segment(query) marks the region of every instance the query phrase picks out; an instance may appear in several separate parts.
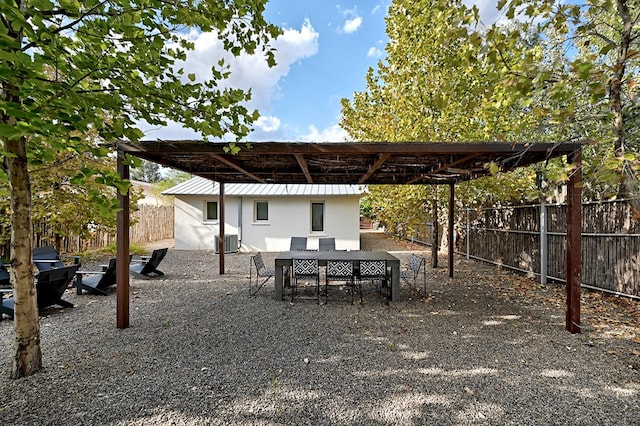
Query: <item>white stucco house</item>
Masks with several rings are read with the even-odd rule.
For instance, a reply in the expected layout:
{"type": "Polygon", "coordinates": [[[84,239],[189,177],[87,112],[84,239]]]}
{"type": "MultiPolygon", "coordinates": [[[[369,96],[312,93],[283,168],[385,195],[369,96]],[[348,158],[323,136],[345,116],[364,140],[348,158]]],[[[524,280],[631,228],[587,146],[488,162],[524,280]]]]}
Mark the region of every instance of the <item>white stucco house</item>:
{"type": "MultiPolygon", "coordinates": [[[[239,184],[226,183],[224,187],[225,201],[225,251],[288,251],[291,237],[307,237],[307,249],[317,249],[319,237],[334,237],[338,250],[356,250],[360,249],[359,202],[365,188],[357,185],[239,184]]],[[[219,184],[200,177],[196,177],[162,192],[175,197],[175,249],[206,250],[217,250],[217,239],[220,229],[220,213],[219,184]]]]}

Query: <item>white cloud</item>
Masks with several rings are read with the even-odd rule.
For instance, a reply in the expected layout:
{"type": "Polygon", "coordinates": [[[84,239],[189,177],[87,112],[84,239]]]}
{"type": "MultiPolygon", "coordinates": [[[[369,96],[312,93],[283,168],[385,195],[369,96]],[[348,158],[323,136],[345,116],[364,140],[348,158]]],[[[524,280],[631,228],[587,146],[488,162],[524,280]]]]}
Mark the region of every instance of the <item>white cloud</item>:
{"type": "Polygon", "coordinates": [[[388,10],[392,1],[390,0],[378,0],[376,5],[373,6],[370,13],[372,15],[381,14],[385,15],[388,10]]]}
{"type": "Polygon", "coordinates": [[[249,108],[261,109],[269,104],[273,96],[277,96],[278,88],[278,82],[289,73],[292,65],[303,59],[317,54],[319,33],[314,29],[309,20],[305,20],[300,30],[291,28],[284,29],[283,34],[270,44],[275,50],[276,66],[269,68],[263,54],[259,53],[252,55],[245,54],[235,57],[224,50],[222,44],[213,33],[192,33],[190,37],[195,45],[195,50],[189,53],[186,61],[182,65],[187,73],[195,73],[198,81],[205,81],[212,77],[211,68],[222,57],[230,67],[231,76],[223,83],[225,87],[241,88],[246,90],[251,89],[252,93],[252,99],[249,104],[249,108]]]}
{"type": "Polygon", "coordinates": [[[350,34],[358,30],[362,24],[363,20],[360,14],[356,8],[350,9],[343,9],[339,6],[337,6],[338,11],[345,21],[337,30],[338,33],[350,34]]]}
{"type": "Polygon", "coordinates": [[[348,140],[348,135],[346,131],[341,128],[338,124],[334,124],[320,131],[313,125],[308,126],[308,133],[301,136],[298,140],[302,141],[311,142],[342,142],[348,140]]]}
{"type": "Polygon", "coordinates": [[[349,34],[354,32],[358,30],[362,23],[362,17],[358,16],[357,17],[350,19],[346,20],[342,28],[342,32],[349,34]]]}
{"type": "MultiPolygon", "coordinates": [[[[191,32],[185,36],[194,43],[194,50],[188,53],[186,61],[177,63],[176,68],[184,68],[185,77],[191,73],[196,74],[196,81],[203,82],[212,79],[211,69],[222,57],[230,68],[231,74],[227,80],[219,82],[218,88],[232,87],[247,90],[251,89],[252,99],[247,105],[250,110],[257,109],[263,113],[269,110],[271,101],[280,96],[278,83],[286,77],[295,63],[317,54],[319,34],[314,28],[307,18],[300,29],[285,28],[282,35],[270,43],[275,50],[276,66],[269,68],[263,54],[259,53],[252,55],[245,54],[235,57],[224,50],[215,33],[191,32]]],[[[186,129],[180,130],[180,125],[171,122],[166,128],[155,128],[140,122],[141,127],[150,138],[178,139],[187,138],[201,138],[195,132],[186,129]]],[[[274,131],[273,127],[278,119],[274,117],[268,117],[256,125],[256,131],[269,134],[274,131]]]]}
{"type": "Polygon", "coordinates": [[[262,116],[254,123],[256,128],[264,132],[273,132],[277,131],[280,127],[281,123],[280,119],[274,116],[262,116]]]}
{"type": "Polygon", "coordinates": [[[190,129],[185,129],[181,124],[171,121],[169,121],[166,126],[160,127],[154,127],[145,122],[138,123],[138,125],[145,134],[144,139],[149,140],[155,140],[159,139],[162,140],[201,139],[203,136],[190,129]]]}
{"type": "Polygon", "coordinates": [[[259,142],[264,141],[281,141],[286,139],[286,125],[283,125],[278,117],[274,116],[268,116],[262,115],[254,124],[254,130],[248,135],[247,140],[259,142]]]}
{"type": "Polygon", "coordinates": [[[374,46],[370,47],[367,53],[367,57],[378,57],[376,58],[382,57],[382,51],[378,48],[374,46]]]}
{"type": "Polygon", "coordinates": [[[289,127],[285,124],[281,126],[279,118],[269,116],[269,120],[277,121],[279,127],[264,127],[256,126],[255,130],[247,139],[255,142],[270,141],[290,141],[313,142],[343,142],[349,140],[347,132],[342,129],[338,124],[331,125],[324,129],[320,130],[314,125],[309,125],[305,134],[301,134],[297,129],[289,127]]]}

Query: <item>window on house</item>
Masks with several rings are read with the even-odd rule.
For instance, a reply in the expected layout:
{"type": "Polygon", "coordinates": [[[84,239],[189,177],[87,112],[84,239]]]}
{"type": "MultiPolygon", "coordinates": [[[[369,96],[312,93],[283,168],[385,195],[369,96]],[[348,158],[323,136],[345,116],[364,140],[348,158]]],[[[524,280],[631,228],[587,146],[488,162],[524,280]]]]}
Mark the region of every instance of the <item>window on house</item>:
{"type": "Polygon", "coordinates": [[[205,219],[209,221],[216,220],[218,219],[218,204],[217,202],[213,202],[207,201],[206,204],[206,214],[205,219]]]}
{"type": "Polygon", "coordinates": [[[254,219],[256,222],[261,221],[267,221],[269,220],[268,203],[267,201],[256,201],[254,204],[254,219]]]}
{"type": "Polygon", "coordinates": [[[324,232],[324,202],[311,202],[311,228],[312,232],[324,232]]]}

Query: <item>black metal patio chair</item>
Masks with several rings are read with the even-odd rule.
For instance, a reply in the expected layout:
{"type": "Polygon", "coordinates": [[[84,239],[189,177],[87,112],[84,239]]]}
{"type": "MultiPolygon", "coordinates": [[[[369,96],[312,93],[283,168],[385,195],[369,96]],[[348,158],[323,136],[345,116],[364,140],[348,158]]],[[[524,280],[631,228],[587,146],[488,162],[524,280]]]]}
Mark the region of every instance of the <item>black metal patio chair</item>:
{"type": "MultiPolygon", "coordinates": [[[[75,281],[76,291],[78,295],[82,295],[84,290],[91,294],[107,295],[107,290],[108,288],[117,284],[117,278],[116,274],[117,264],[117,258],[111,258],[108,264],[103,266],[102,271],[77,271],[75,281]]],[[[130,255],[129,260],[133,257],[130,255]]]]}
{"type": "Polygon", "coordinates": [[[330,237],[326,238],[319,238],[319,251],[335,251],[336,248],[335,243],[335,238],[333,237],[330,237]]]}
{"type": "Polygon", "coordinates": [[[0,263],[0,287],[10,287],[10,277],[8,269],[6,268],[4,264],[0,263]]]}
{"type": "Polygon", "coordinates": [[[353,261],[339,260],[328,260],[326,265],[325,282],[325,289],[324,294],[326,303],[328,302],[329,294],[329,285],[330,281],[346,282],[347,293],[350,297],[350,304],[354,303],[356,288],[354,278],[354,270],[353,261]]]}
{"type": "Polygon", "coordinates": [[[291,237],[290,244],[290,251],[302,251],[306,250],[307,244],[307,237],[291,237]]]}
{"type": "Polygon", "coordinates": [[[298,292],[299,282],[301,280],[315,280],[316,294],[315,300],[319,303],[319,293],[320,283],[319,264],[317,258],[309,259],[302,259],[292,258],[291,301],[293,303],[298,292]]]}
{"type": "Polygon", "coordinates": [[[386,260],[365,260],[359,262],[359,270],[357,275],[358,281],[358,289],[361,302],[363,301],[363,294],[362,281],[369,281],[375,284],[377,291],[381,293],[385,298],[386,302],[390,301],[391,296],[390,275],[386,260]]]}
{"type": "Polygon", "coordinates": [[[260,252],[255,255],[251,256],[250,263],[250,267],[249,286],[250,296],[254,296],[264,285],[271,278],[275,276],[275,269],[266,267],[262,256],[260,252]],[[255,268],[255,278],[253,274],[255,268]]]}
{"type": "Polygon", "coordinates": [[[417,255],[412,253],[409,260],[408,266],[400,271],[400,278],[409,285],[411,289],[415,291],[422,299],[426,298],[426,259],[417,255]],[[423,287],[421,290],[418,286],[418,278],[422,270],[423,282],[423,287]]]}

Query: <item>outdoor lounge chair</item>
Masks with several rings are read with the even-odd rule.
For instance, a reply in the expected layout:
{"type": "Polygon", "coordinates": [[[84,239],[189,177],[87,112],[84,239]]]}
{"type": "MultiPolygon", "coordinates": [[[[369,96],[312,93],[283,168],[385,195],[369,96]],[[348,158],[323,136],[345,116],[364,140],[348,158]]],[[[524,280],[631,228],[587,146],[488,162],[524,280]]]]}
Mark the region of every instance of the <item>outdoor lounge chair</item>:
{"type": "Polygon", "coordinates": [[[415,292],[419,294],[422,300],[426,297],[426,261],[424,257],[420,257],[413,253],[412,253],[410,257],[409,263],[407,268],[400,271],[400,278],[404,280],[415,292]],[[421,290],[418,286],[418,277],[422,269],[423,281],[423,289],[421,290]]]}
{"type": "Polygon", "coordinates": [[[139,262],[140,263],[132,263],[129,268],[130,270],[130,274],[139,279],[147,279],[151,278],[150,274],[153,274],[157,276],[164,276],[163,272],[157,269],[159,265],[166,255],[169,248],[155,249],[150,256],[143,256],[139,262]]]}
{"type": "Polygon", "coordinates": [[[92,294],[107,295],[106,289],[116,284],[116,258],[111,258],[106,266],[103,267],[103,271],[76,271],[76,281],[75,279],[76,293],[81,296],[84,290],[92,294]]]}
{"type": "Polygon", "coordinates": [[[45,246],[43,247],[38,247],[33,249],[32,254],[33,261],[38,269],[40,271],[55,268],[60,268],[66,266],[62,259],[72,259],[74,265],[78,265],[80,267],[80,256],[61,256],[58,254],[53,246],[45,246]]]}
{"type": "Polygon", "coordinates": [[[272,268],[267,268],[264,263],[264,261],[260,252],[255,255],[251,256],[250,267],[250,289],[250,296],[256,295],[257,293],[269,279],[275,276],[275,270],[272,268]],[[254,282],[253,269],[255,268],[255,284],[254,282]]]}
{"type": "Polygon", "coordinates": [[[10,287],[10,276],[8,271],[4,264],[0,263],[0,287],[10,287]]]}
{"type": "MultiPolygon", "coordinates": [[[[78,268],[77,264],[68,266],[40,271],[36,279],[37,306],[40,311],[50,306],[57,305],[67,308],[74,308],[73,304],[62,299],[63,294],[69,286],[78,268]]],[[[5,314],[11,319],[13,319],[14,313],[14,299],[11,295],[5,299],[3,296],[12,294],[12,290],[2,290],[2,303],[0,306],[0,320],[2,320],[2,315],[5,314]]]]}

